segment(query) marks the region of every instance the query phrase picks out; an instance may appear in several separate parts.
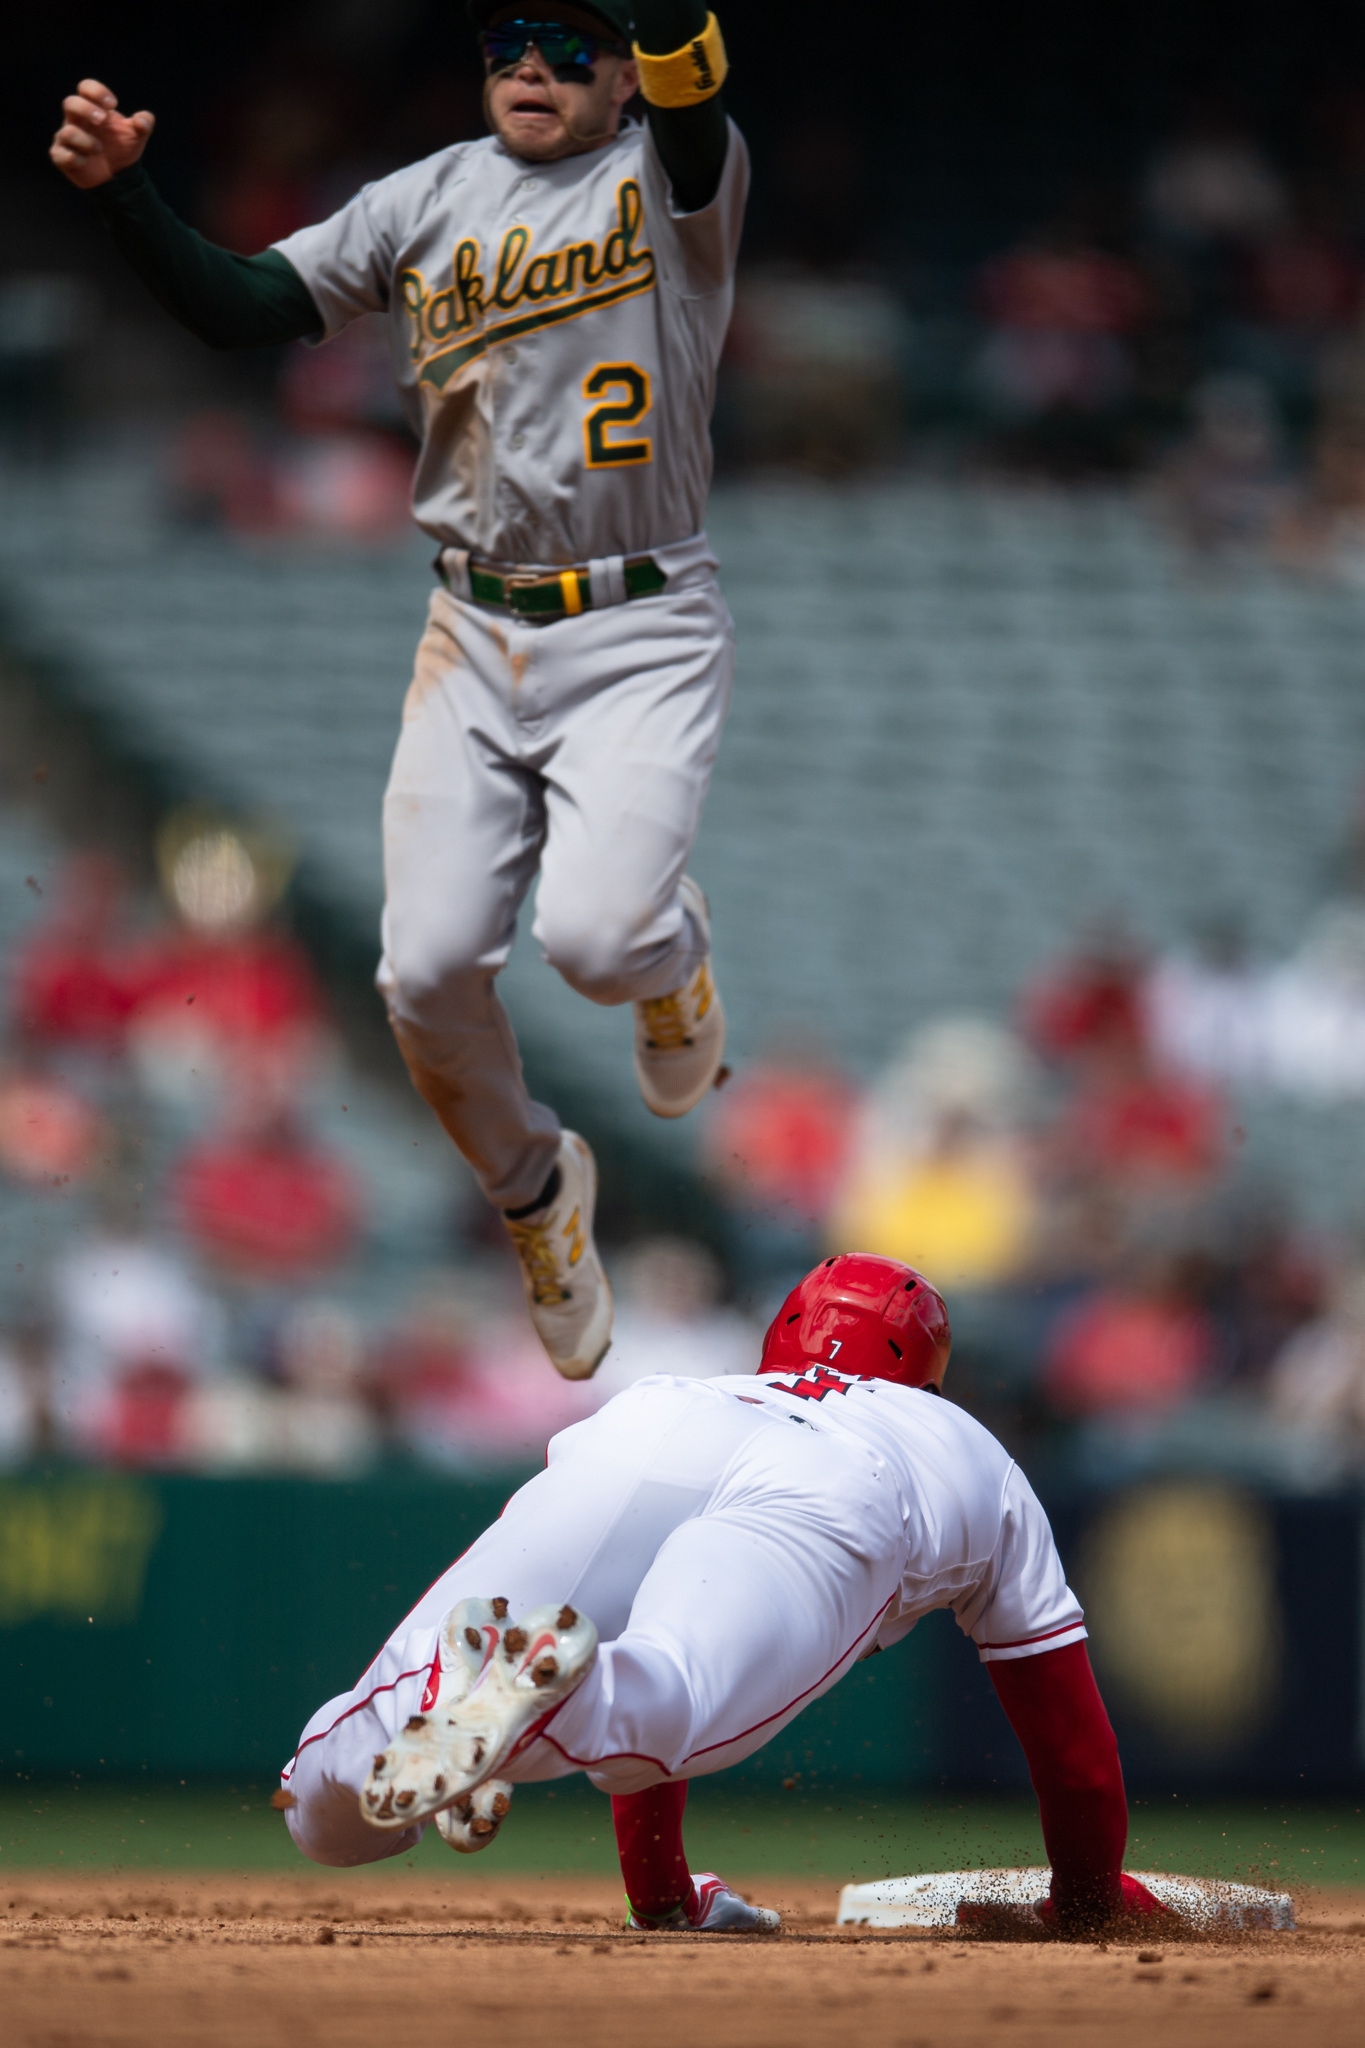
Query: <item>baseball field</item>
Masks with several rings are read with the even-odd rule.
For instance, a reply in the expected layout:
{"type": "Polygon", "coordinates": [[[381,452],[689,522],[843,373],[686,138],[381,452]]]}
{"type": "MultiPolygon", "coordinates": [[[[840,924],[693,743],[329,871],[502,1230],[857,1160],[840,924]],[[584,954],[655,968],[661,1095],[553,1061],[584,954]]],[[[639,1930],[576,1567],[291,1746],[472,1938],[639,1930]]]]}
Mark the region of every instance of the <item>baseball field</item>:
{"type": "Polygon", "coordinates": [[[582,1788],[525,1789],[500,1840],[483,1858],[457,1863],[431,1834],[414,1856],[362,1873],[312,1869],[295,1857],[263,1784],[227,1786],[15,1785],[0,1803],[0,1975],[8,2039],[27,2048],[114,2048],[114,2044],[370,2043],[397,2027],[415,2039],[456,2039],[471,2025],[543,2035],[566,2025],[583,2042],[790,2048],[845,2039],[927,2048],[1000,2036],[1010,2041],[1149,2042],[1159,2028],[1168,2043],[1357,2042],[1365,1980],[1365,1817],[1351,1805],[1134,1803],[1129,1865],[1246,1879],[1294,1891],[1297,1932],[1079,1945],[1006,1943],[935,1933],[837,1928],[837,1889],[845,1880],[970,1864],[1041,1861],[1036,1821],[1025,1803],[793,1794],[742,1798],[703,1784],[694,1797],[688,1836],[701,1867],[720,1866],[751,1896],[783,1910],[783,1934],[765,1939],[626,1934],[605,1801],[582,1788]]]}

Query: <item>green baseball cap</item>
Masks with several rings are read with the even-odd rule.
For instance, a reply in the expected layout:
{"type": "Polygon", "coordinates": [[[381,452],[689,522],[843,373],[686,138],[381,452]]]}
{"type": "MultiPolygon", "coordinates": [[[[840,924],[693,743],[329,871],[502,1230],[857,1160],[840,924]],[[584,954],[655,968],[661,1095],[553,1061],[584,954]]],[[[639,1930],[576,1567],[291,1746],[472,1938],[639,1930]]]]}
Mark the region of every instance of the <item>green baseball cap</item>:
{"type": "MultiPolygon", "coordinates": [[[[632,43],[635,35],[632,0],[573,0],[574,6],[601,19],[617,38],[632,43]]],[[[494,14],[506,8],[510,0],[469,0],[469,14],[477,29],[482,29],[494,14]]],[[[526,0],[520,11],[523,19],[544,18],[547,9],[535,0],[526,0]]],[[[553,13],[553,0],[549,0],[549,12],[553,13]]]]}

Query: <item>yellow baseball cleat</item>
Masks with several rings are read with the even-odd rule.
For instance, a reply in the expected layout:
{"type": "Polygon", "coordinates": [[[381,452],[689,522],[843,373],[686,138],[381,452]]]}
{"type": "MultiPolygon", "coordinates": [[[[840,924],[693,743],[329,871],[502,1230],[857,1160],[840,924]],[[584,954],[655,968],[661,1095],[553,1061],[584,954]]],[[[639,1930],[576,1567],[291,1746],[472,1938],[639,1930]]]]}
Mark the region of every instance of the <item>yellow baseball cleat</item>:
{"type": "MultiPolygon", "coordinates": [[[[657,1117],[679,1118],[698,1104],[716,1083],[724,1056],[726,1030],[724,1011],[715,983],[709,950],[686,985],[661,997],[638,1001],[633,1005],[635,1017],[635,1069],[645,1104],[657,1117]]],[[[705,896],[695,881],[684,875],[679,891],[709,939],[709,912],[705,896]]]]}
{"type": "Polygon", "coordinates": [[[504,1217],[504,1223],[520,1263],[531,1320],[551,1361],[566,1380],[589,1379],[611,1345],[613,1296],[592,1236],[597,1178],[592,1150],[575,1132],[563,1131],[557,1163],[558,1187],[549,1202],[528,1216],[504,1217]]]}

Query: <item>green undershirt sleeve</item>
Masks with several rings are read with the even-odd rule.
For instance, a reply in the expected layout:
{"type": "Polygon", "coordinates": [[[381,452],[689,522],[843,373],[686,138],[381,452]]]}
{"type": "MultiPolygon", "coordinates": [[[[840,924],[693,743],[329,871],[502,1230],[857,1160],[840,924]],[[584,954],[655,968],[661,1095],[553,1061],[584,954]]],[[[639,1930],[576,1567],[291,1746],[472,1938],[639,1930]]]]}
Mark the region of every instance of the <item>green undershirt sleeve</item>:
{"type": "MultiPolygon", "coordinates": [[[[728,124],[720,93],[695,106],[682,108],[647,107],[647,118],[679,210],[697,212],[711,203],[718,191],[728,148],[728,124]]],[[[640,48],[650,54],[669,55],[704,31],[709,10],[704,0],[635,0],[636,38],[640,48]]]]}
{"type": "Polygon", "coordinates": [[[186,224],[165,201],[140,163],[121,172],[91,193],[117,248],[159,303],[182,325],[214,349],[226,350],[277,345],[321,334],[324,322],[308,289],[289,261],[275,250],[245,257],[211,243],[186,224]]]}

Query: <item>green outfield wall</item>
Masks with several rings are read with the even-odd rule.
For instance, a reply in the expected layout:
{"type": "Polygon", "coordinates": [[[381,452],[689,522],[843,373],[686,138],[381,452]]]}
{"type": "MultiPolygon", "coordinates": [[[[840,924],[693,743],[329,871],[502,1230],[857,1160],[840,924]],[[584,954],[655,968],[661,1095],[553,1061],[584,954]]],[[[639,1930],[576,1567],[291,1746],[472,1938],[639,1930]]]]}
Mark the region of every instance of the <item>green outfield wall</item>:
{"type": "MultiPolygon", "coordinates": [[[[10,1775],[270,1776],[285,1761],[313,1709],[354,1682],[408,1606],[500,1511],[517,1477],[469,1483],[399,1469],[355,1484],[282,1478],[209,1479],[62,1468],[0,1477],[0,1750],[10,1775]]],[[[1362,1512],[1359,1500],[1271,1500],[1211,1480],[1187,1477],[1048,1503],[1069,1575],[1087,1604],[1096,1667],[1120,1738],[1130,1783],[1157,1788],[1255,1787],[1296,1796],[1365,1783],[1365,1690],[1362,1685],[1362,1512]]],[[[1026,1784],[1021,1760],[976,1655],[946,1615],[930,1616],[902,1646],[859,1667],[733,1776],[753,1783],[935,1785],[1007,1790],[1026,1784]]]]}
{"type": "MultiPolygon", "coordinates": [[[[351,1484],[266,1478],[212,1480],[73,1469],[0,1478],[0,1737],[9,1771],[186,1777],[276,1772],[316,1706],[352,1684],[409,1605],[500,1511],[516,1479],[464,1484],[407,1472],[351,1484]]],[[[747,1769],[751,1777],[919,1782],[930,1774],[941,1745],[934,1637],[927,1631],[918,1641],[871,1661],[799,1720],[747,1769]]]]}

